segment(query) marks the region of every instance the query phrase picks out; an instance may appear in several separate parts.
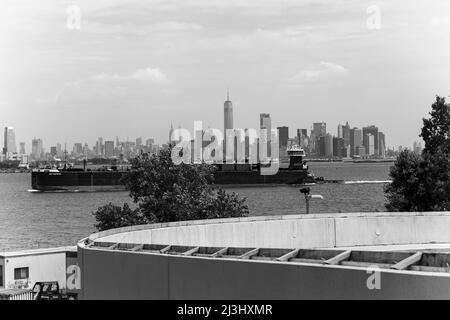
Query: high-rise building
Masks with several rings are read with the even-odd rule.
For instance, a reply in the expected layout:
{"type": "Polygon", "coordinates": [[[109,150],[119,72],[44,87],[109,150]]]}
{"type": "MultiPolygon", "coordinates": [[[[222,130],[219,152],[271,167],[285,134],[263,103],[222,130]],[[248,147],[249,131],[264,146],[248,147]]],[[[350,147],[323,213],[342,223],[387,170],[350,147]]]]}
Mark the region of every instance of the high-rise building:
{"type": "Polygon", "coordinates": [[[104,149],[103,138],[101,137],[99,137],[96,143],[96,146],[95,147],[97,155],[101,156],[104,155],[104,149]]]}
{"type": "Polygon", "coordinates": [[[42,158],[43,156],[44,151],[43,148],[43,143],[42,139],[38,139],[34,138],[32,141],[32,152],[31,154],[33,159],[38,160],[42,158]]]}
{"type": "Polygon", "coordinates": [[[26,146],[25,142],[20,142],[20,150],[19,154],[21,155],[25,155],[26,153],[25,144],[26,146]]]}
{"type": "Polygon", "coordinates": [[[350,156],[357,155],[359,155],[358,148],[362,146],[363,141],[362,136],[362,130],[357,128],[354,128],[350,130],[350,156]]]}
{"type": "Polygon", "coordinates": [[[363,143],[366,150],[366,155],[371,156],[376,155],[375,141],[375,137],[373,134],[369,133],[368,133],[363,136],[363,143]]]}
{"type": "Polygon", "coordinates": [[[105,141],[104,145],[105,147],[105,157],[110,158],[114,156],[114,141],[105,141]]]}
{"type": "Polygon", "coordinates": [[[342,124],[338,124],[338,134],[337,138],[343,138],[343,126],[342,124]]]}
{"type": "Polygon", "coordinates": [[[325,137],[327,132],[326,129],[326,123],[324,122],[319,122],[317,123],[313,123],[313,133],[314,133],[316,138],[323,137],[321,136],[325,137]]]}
{"type": "Polygon", "coordinates": [[[330,158],[334,157],[333,156],[333,136],[330,134],[326,134],[325,139],[325,157],[330,158]]]}
{"type": "Polygon", "coordinates": [[[350,145],[350,126],[347,120],[345,127],[344,125],[342,128],[342,137],[344,140],[344,146],[347,147],[350,145]]]}
{"type": "Polygon", "coordinates": [[[63,158],[64,154],[63,155],[62,147],[60,143],[57,143],[56,146],[56,153],[58,158],[63,158]]]}
{"type": "Polygon", "coordinates": [[[283,127],[278,127],[279,142],[279,146],[285,148],[287,147],[289,138],[289,128],[286,126],[281,126],[283,127]]]}
{"type": "Polygon", "coordinates": [[[56,157],[57,153],[57,147],[55,146],[51,146],[50,149],[50,154],[54,157],[56,157]]]}
{"type": "Polygon", "coordinates": [[[231,101],[229,97],[229,92],[227,89],[227,99],[224,103],[224,138],[226,135],[226,130],[228,129],[232,129],[234,128],[233,123],[233,106],[231,101]]]}
{"type": "Polygon", "coordinates": [[[74,155],[78,156],[83,154],[83,147],[82,143],[75,143],[73,147],[73,151],[74,155]]]}
{"type": "Polygon", "coordinates": [[[342,157],[346,156],[346,150],[344,144],[344,139],[341,137],[333,137],[333,156],[336,157],[342,158],[342,157]]]}
{"type": "Polygon", "coordinates": [[[325,137],[326,135],[326,123],[324,122],[316,122],[318,123],[313,123],[313,128],[311,134],[310,140],[312,144],[311,146],[314,152],[318,153],[320,156],[324,156],[324,150],[321,151],[320,148],[325,146],[321,144],[319,146],[319,141],[321,137],[325,137]]]}
{"type": "Polygon", "coordinates": [[[5,154],[6,158],[12,157],[13,153],[17,153],[17,150],[15,138],[15,131],[13,127],[5,127],[4,134],[4,144],[3,153],[5,154]]]}
{"type": "Polygon", "coordinates": [[[172,145],[172,136],[174,132],[173,125],[171,122],[171,126],[169,132],[169,144],[172,145]]]}
{"type": "Polygon", "coordinates": [[[369,155],[374,155],[379,156],[378,137],[378,127],[371,125],[372,126],[364,127],[363,130],[363,144],[366,149],[366,154],[369,155]],[[369,143],[367,139],[368,135],[368,134],[372,135],[374,140],[373,145],[374,143],[374,149],[373,153],[370,153],[369,143]]]}
{"type": "Polygon", "coordinates": [[[261,113],[260,116],[260,129],[266,129],[267,133],[267,154],[270,158],[271,154],[271,121],[270,114],[266,113],[261,113]]]}
{"type": "Polygon", "coordinates": [[[387,157],[386,156],[386,150],[385,139],[385,135],[383,132],[379,132],[378,137],[378,155],[383,158],[387,157]]]}

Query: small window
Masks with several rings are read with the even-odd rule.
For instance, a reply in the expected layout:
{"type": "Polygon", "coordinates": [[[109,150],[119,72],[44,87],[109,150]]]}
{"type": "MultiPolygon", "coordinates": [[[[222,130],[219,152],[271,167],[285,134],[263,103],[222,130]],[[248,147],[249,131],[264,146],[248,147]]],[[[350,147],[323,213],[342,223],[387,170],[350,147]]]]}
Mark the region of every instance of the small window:
{"type": "Polygon", "coordinates": [[[3,267],[4,266],[0,265],[0,287],[3,287],[3,267]]]}
{"type": "Polygon", "coordinates": [[[15,268],[14,271],[14,279],[17,280],[28,279],[29,277],[29,268],[27,267],[23,267],[25,268],[15,268]]]}

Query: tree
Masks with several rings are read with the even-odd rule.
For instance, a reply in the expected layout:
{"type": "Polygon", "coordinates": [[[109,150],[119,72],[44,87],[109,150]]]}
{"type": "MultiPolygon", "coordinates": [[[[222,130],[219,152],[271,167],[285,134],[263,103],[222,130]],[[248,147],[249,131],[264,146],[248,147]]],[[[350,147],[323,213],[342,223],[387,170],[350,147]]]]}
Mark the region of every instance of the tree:
{"type": "Polygon", "coordinates": [[[436,100],[433,104],[429,119],[423,119],[423,128],[420,136],[424,139],[425,145],[424,152],[430,154],[435,154],[439,152],[446,154],[450,154],[450,109],[449,104],[446,104],[444,97],[437,96],[436,100]]]}
{"type": "Polygon", "coordinates": [[[137,208],[132,211],[127,204],[122,208],[110,204],[99,208],[94,214],[97,221],[96,229],[103,230],[110,228],[141,224],[189,220],[248,216],[248,208],[245,203],[245,199],[241,199],[234,193],[226,193],[222,188],[214,189],[212,185],[214,181],[214,167],[206,164],[184,164],[174,165],[171,156],[171,148],[161,150],[159,154],[153,155],[142,154],[132,160],[132,169],[124,176],[124,182],[137,208]]]}
{"type": "Polygon", "coordinates": [[[389,211],[443,211],[450,210],[450,109],[449,105],[445,103],[445,98],[437,97],[435,103],[433,103],[429,119],[423,119],[424,124],[421,135],[425,143],[425,148],[421,155],[417,155],[409,151],[403,151],[398,157],[394,165],[390,170],[390,176],[393,182],[385,187],[385,192],[387,200],[386,207],[389,211]]]}

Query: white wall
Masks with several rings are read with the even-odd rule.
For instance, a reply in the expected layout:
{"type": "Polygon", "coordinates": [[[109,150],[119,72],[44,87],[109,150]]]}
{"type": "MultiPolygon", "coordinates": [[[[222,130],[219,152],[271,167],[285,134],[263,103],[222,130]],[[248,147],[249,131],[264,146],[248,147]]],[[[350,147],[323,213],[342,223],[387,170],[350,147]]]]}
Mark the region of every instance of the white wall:
{"type": "Polygon", "coordinates": [[[6,257],[4,259],[4,275],[5,273],[4,282],[5,288],[10,288],[15,286],[14,273],[15,268],[29,267],[29,272],[28,287],[31,289],[35,282],[42,281],[58,281],[60,288],[66,288],[66,256],[65,252],[57,252],[59,253],[39,254],[35,254],[31,255],[6,257]]]}

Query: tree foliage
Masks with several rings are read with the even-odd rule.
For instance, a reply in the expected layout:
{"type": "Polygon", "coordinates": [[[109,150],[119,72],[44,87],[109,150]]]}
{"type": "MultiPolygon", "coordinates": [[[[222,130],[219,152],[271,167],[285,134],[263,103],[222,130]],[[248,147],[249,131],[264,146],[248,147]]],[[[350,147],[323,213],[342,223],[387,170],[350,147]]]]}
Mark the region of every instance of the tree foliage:
{"type": "Polygon", "coordinates": [[[216,189],[212,186],[214,179],[214,167],[206,164],[193,165],[187,164],[176,165],[172,162],[170,149],[164,149],[155,155],[143,154],[133,159],[131,171],[125,175],[124,182],[137,208],[132,211],[129,206],[122,208],[110,204],[99,208],[94,214],[98,223],[96,227],[100,230],[137,224],[155,223],[175,221],[248,216],[248,208],[245,203],[245,199],[241,199],[234,193],[227,193],[221,188],[216,189]]]}
{"type": "Polygon", "coordinates": [[[394,165],[390,170],[390,176],[393,182],[385,187],[385,192],[387,200],[386,207],[389,211],[443,211],[450,210],[450,109],[449,104],[445,103],[445,98],[437,97],[435,103],[433,103],[429,119],[423,119],[423,126],[421,136],[424,140],[425,144],[425,148],[421,155],[417,155],[407,150],[400,153],[394,165]]]}

